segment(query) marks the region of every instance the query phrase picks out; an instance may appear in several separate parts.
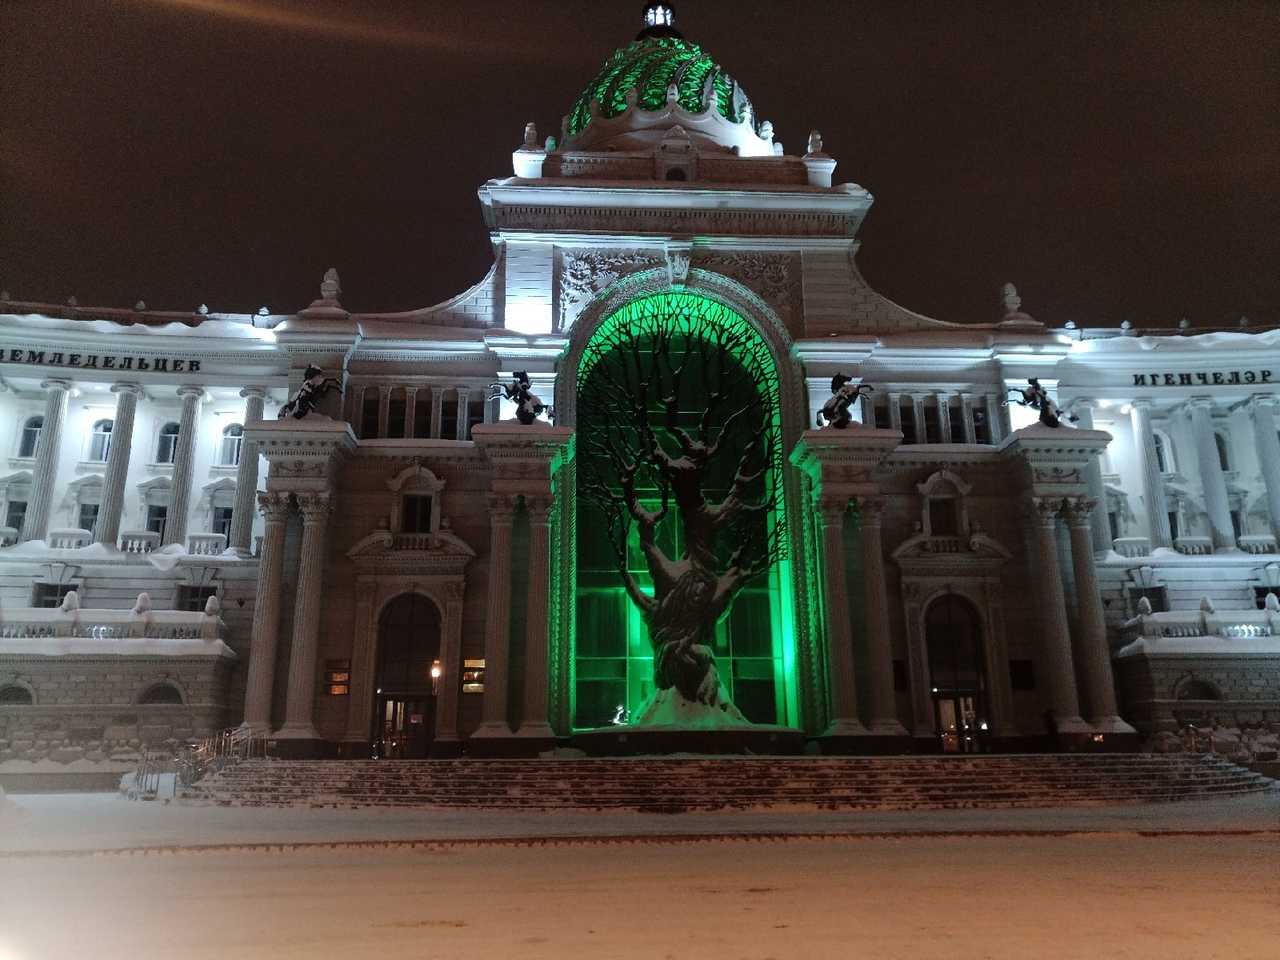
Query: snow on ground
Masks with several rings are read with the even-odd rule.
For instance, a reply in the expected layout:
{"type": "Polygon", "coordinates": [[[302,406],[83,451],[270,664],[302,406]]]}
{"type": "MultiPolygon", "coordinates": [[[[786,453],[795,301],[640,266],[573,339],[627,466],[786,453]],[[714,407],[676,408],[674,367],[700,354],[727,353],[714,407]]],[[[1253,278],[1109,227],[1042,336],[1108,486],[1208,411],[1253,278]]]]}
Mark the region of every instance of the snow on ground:
{"type": "Polygon", "coordinates": [[[4,960],[132,960],[158,958],[259,960],[289,958],[518,958],[522,960],[835,960],[939,957],[1056,960],[1075,958],[1274,960],[1280,940],[1280,836],[1150,837],[1114,834],[1064,837],[930,837],[633,844],[598,846],[340,849],[93,857],[0,857],[0,957],[4,960]]]}
{"type": "Polygon", "coordinates": [[[38,852],[178,846],[519,838],[751,834],[833,834],[1042,831],[1272,831],[1280,833],[1280,792],[1224,799],[1159,804],[1037,809],[932,811],[834,811],[788,810],[719,811],[671,815],[617,811],[526,812],[513,810],[241,808],[127,800],[116,794],[10,795],[26,816],[0,821],[0,859],[5,852],[38,852]]]}

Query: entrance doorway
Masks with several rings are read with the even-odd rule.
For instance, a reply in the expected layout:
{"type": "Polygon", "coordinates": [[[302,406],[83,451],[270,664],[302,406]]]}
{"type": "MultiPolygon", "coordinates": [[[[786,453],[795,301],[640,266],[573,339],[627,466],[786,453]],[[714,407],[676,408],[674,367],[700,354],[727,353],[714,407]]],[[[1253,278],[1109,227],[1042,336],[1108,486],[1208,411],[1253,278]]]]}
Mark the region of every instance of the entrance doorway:
{"type": "Polygon", "coordinates": [[[375,705],[372,734],[375,756],[388,759],[424,759],[428,757],[435,730],[436,714],[433,668],[439,669],[441,630],[439,611],[431,601],[419,594],[405,594],[393,600],[385,609],[379,625],[375,705]]]}
{"type": "Polygon", "coordinates": [[[926,635],[935,727],[942,751],[948,753],[985,752],[989,747],[990,736],[981,623],[978,613],[968,601],[956,594],[947,594],[932,602],[926,614],[926,635]]]}

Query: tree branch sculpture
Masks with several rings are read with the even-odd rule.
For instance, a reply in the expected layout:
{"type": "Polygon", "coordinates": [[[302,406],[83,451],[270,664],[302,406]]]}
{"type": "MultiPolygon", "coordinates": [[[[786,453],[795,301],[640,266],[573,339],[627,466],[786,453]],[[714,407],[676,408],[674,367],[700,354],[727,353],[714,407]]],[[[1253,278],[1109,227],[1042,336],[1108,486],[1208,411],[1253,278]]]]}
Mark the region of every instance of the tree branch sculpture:
{"type": "Polygon", "coordinates": [[[687,702],[718,709],[738,722],[746,721],[727,699],[716,668],[713,645],[715,627],[746,584],[765,573],[785,553],[784,524],[775,520],[781,464],[776,381],[766,345],[744,320],[730,311],[709,319],[697,306],[713,306],[690,297],[660,296],[641,302],[643,313],[601,326],[587,349],[580,372],[579,417],[580,494],[603,514],[621,582],[647,625],[654,652],[655,700],[674,690],[687,702]],[[652,596],[641,587],[629,564],[628,545],[633,527],[652,585],[652,596]],[[677,525],[683,549],[673,556],[659,543],[659,533],[669,524],[677,525]]]}

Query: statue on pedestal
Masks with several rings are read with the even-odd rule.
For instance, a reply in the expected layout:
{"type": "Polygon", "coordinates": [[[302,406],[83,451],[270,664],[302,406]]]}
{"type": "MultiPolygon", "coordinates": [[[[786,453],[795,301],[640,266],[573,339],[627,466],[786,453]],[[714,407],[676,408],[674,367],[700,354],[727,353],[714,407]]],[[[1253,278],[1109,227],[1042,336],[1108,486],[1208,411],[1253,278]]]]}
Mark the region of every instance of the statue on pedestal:
{"type": "Polygon", "coordinates": [[[493,396],[497,397],[499,388],[508,400],[516,404],[516,418],[523,425],[532,425],[541,413],[548,409],[539,397],[532,393],[530,381],[526,371],[515,371],[510,383],[493,385],[493,396]]]}
{"type": "Polygon", "coordinates": [[[839,429],[845,429],[854,421],[848,409],[861,397],[874,391],[871,386],[861,383],[853,383],[851,377],[843,374],[836,374],[831,382],[832,397],[827,400],[817,415],[816,423],[819,428],[830,426],[839,429]]]}
{"type": "Polygon", "coordinates": [[[317,410],[320,401],[332,391],[342,394],[341,385],[337,379],[326,376],[321,369],[309,364],[305,371],[302,385],[292,398],[279,409],[278,419],[294,418],[302,419],[317,410]]]}
{"type": "MultiPolygon", "coordinates": [[[[1061,427],[1063,418],[1061,411],[1036,378],[1029,378],[1027,389],[1011,388],[1009,392],[1019,394],[1020,398],[1012,401],[1026,407],[1039,411],[1039,422],[1045,426],[1055,428],[1061,427]]],[[[1076,423],[1079,417],[1072,415],[1064,419],[1071,423],[1076,423]]],[[[1011,400],[1007,399],[1003,403],[1006,407],[1011,400]]]]}

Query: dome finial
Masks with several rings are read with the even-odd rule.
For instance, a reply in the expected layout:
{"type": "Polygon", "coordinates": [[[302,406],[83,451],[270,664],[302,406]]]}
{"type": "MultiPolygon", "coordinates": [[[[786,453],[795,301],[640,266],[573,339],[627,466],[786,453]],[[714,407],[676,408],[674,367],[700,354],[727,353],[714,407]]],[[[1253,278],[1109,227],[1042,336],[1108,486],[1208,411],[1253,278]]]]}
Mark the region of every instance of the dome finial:
{"type": "Polygon", "coordinates": [[[644,7],[643,16],[644,28],[636,39],[644,39],[652,37],[667,37],[682,38],[681,34],[675,29],[675,15],[673,5],[665,0],[650,0],[644,7]]]}

